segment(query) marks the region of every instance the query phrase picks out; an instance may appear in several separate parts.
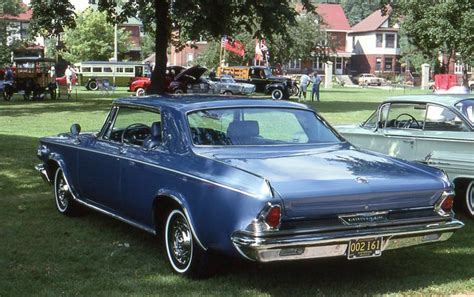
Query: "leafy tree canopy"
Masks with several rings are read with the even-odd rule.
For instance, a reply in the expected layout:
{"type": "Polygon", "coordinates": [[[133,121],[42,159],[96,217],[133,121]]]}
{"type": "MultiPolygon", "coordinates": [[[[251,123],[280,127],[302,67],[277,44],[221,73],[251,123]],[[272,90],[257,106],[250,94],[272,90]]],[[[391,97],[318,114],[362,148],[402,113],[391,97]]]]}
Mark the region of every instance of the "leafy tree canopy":
{"type": "Polygon", "coordinates": [[[2,18],[6,15],[16,15],[23,11],[20,0],[3,0],[0,4],[0,67],[5,64],[9,64],[11,61],[11,52],[20,45],[17,41],[10,44],[9,45],[7,41],[7,37],[10,33],[7,29],[10,20],[2,18]]]}
{"type": "Polygon", "coordinates": [[[355,1],[353,0],[341,0],[340,3],[348,19],[351,26],[353,26],[361,21],[368,16],[374,11],[380,8],[380,1],[376,0],[355,1]]]}
{"type": "MultiPolygon", "coordinates": [[[[297,13],[292,2],[288,0],[266,0],[262,1],[248,0],[231,1],[215,0],[184,0],[180,1],[162,0],[147,1],[143,0],[130,0],[119,6],[115,0],[99,0],[99,8],[107,12],[110,20],[121,22],[128,17],[139,17],[149,31],[153,23],[155,27],[156,65],[152,75],[152,81],[151,92],[164,93],[165,72],[167,60],[167,49],[170,41],[178,45],[182,45],[183,41],[192,40],[219,38],[225,34],[234,36],[243,31],[251,33],[255,36],[261,36],[270,37],[279,34],[283,36],[288,36],[286,29],[287,25],[295,23],[297,13]],[[180,38],[171,38],[175,36],[180,38]]],[[[301,0],[308,11],[314,10],[309,0],[301,0]]]]}
{"type": "Polygon", "coordinates": [[[48,37],[54,37],[63,32],[66,27],[71,28],[75,28],[75,19],[74,6],[69,1],[59,0],[31,0],[30,5],[33,11],[33,17],[29,27],[33,35],[39,34],[48,37]]]}
{"type": "MultiPolygon", "coordinates": [[[[445,68],[453,58],[466,65],[473,65],[474,44],[472,41],[474,38],[474,3],[470,0],[458,0],[454,1],[450,0],[416,1],[400,0],[391,3],[393,9],[392,14],[402,16],[402,26],[403,30],[406,34],[409,43],[416,47],[427,59],[434,59],[441,53],[448,57],[444,66],[445,68]]],[[[465,66],[464,83],[467,84],[467,69],[465,66]]]]}
{"type": "MultiPolygon", "coordinates": [[[[76,62],[88,60],[98,60],[107,61],[112,57],[114,50],[114,26],[107,22],[105,13],[90,9],[88,9],[77,15],[75,28],[65,28],[63,41],[66,48],[60,52],[65,60],[72,62],[76,62]]],[[[119,53],[126,52],[128,48],[129,38],[128,34],[119,28],[118,37],[119,53]]]]}

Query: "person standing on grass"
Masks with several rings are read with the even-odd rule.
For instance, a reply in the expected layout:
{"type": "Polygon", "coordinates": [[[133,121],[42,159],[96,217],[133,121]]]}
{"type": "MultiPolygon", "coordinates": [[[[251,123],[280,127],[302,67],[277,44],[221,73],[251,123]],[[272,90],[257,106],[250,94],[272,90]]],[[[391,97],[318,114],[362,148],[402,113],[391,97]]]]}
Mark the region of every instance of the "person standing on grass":
{"type": "Polygon", "coordinates": [[[300,81],[300,90],[298,98],[298,102],[301,98],[302,93],[303,95],[303,100],[306,100],[306,94],[308,85],[310,81],[310,77],[305,73],[301,76],[300,81]]]}
{"type": "Polygon", "coordinates": [[[75,74],[74,69],[70,66],[72,65],[68,65],[68,66],[65,72],[66,80],[67,84],[68,98],[69,99],[72,93],[73,79],[73,78],[75,74]]]}
{"type": "Polygon", "coordinates": [[[5,69],[4,80],[5,82],[9,82],[13,81],[13,74],[12,70],[10,66],[7,66],[5,69]]]}
{"type": "Polygon", "coordinates": [[[319,102],[320,100],[320,89],[319,89],[321,81],[321,77],[316,72],[313,74],[312,81],[313,85],[312,86],[312,90],[311,101],[314,101],[314,95],[316,94],[317,101],[319,102]]]}

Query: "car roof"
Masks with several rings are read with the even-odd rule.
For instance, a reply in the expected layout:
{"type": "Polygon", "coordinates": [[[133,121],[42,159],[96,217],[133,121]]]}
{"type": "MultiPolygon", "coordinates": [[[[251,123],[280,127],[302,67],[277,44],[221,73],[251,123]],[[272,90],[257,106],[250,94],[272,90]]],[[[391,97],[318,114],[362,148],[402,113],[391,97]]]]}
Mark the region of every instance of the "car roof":
{"type": "Polygon", "coordinates": [[[139,98],[133,97],[123,98],[115,100],[113,104],[122,105],[130,105],[154,108],[163,107],[168,107],[183,112],[187,112],[193,110],[213,108],[227,108],[239,106],[252,107],[266,107],[289,108],[294,108],[311,110],[308,106],[298,103],[281,100],[262,99],[243,97],[233,97],[230,100],[228,96],[204,95],[165,95],[161,96],[148,96],[139,98]]]}
{"type": "Polygon", "coordinates": [[[384,101],[384,103],[393,102],[429,103],[435,103],[447,106],[453,106],[460,101],[467,99],[474,99],[474,95],[466,94],[460,95],[416,95],[402,96],[390,97],[384,101]]]}

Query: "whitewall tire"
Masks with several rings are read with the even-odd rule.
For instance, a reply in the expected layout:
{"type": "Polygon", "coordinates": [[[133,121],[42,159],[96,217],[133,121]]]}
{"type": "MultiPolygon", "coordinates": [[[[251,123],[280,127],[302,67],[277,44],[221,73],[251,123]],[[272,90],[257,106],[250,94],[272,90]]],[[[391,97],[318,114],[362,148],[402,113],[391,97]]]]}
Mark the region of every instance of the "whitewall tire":
{"type": "Polygon", "coordinates": [[[54,181],[54,195],[56,207],[58,211],[62,214],[70,216],[76,215],[78,212],[78,206],[73,197],[70,191],[69,185],[66,180],[62,169],[58,168],[56,171],[54,181]]]}
{"type": "Polygon", "coordinates": [[[209,262],[208,255],[205,250],[203,250],[197,242],[192,232],[192,229],[187,217],[181,209],[173,209],[167,216],[164,232],[164,239],[166,253],[170,264],[173,270],[177,273],[190,277],[197,278],[209,275],[209,262]]]}
{"type": "Polygon", "coordinates": [[[467,214],[472,218],[474,218],[474,180],[472,180],[467,186],[464,199],[465,203],[465,206],[467,214]]]}

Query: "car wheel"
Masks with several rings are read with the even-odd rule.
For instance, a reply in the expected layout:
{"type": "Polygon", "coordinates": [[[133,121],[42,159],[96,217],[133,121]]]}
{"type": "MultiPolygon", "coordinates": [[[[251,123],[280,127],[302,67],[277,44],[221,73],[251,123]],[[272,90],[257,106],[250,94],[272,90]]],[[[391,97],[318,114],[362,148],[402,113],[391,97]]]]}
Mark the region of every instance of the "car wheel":
{"type": "Polygon", "coordinates": [[[474,180],[472,180],[468,185],[465,192],[465,203],[466,213],[472,218],[474,218],[474,180]]]}
{"type": "Polygon", "coordinates": [[[3,97],[4,101],[10,101],[12,97],[11,93],[6,90],[3,90],[3,97]]]}
{"type": "Polygon", "coordinates": [[[228,90],[223,93],[223,94],[227,96],[230,96],[234,94],[230,91],[228,90]]]}
{"type": "Polygon", "coordinates": [[[166,221],[164,236],[165,238],[165,247],[169,262],[173,270],[177,273],[191,277],[201,277],[207,274],[206,253],[197,243],[194,237],[189,223],[187,218],[181,209],[173,209],[169,214],[166,221]]]}
{"type": "Polygon", "coordinates": [[[78,206],[74,200],[70,191],[68,183],[67,183],[61,168],[58,168],[55,173],[54,186],[54,191],[56,207],[59,212],[65,215],[69,216],[73,216],[78,214],[78,206]]]}
{"type": "Polygon", "coordinates": [[[291,96],[298,95],[300,90],[298,86],[296,85],[294,85],[291,89],[291,94],[290,94],[291,96]]]}
{"type": "Polygon", "coordinates": [[[184,91],[181,89],[176,89],[174,92],[174,94],[184,94],[184,91]]]}
{"type": "Polygon", "coordinates": [[[86,88],[89,90],[96,91],[97,91],[99,87],[98,88],[98,84],[97,81],[93,80],[92,80],[90,81],[89,81],[86,88]]]}
{"type": "Polygon", "coordinates": [[[50,90],[50,96],[51,100],[55,100],[57,97],[57,93],[55,89],[54,90],[50,90]]]}
{"type": "Polygon", "coordinates": [[[283,94],[282,90],[278,89],[274,89],[271,94],[272,98],[272,99],[277,100],[281,100],[283,98],[283,94]]]}
{"type": "Polygon", "coordinates": [[[146,92],[143,88],[138,88],[136,91],[136,96],[138,97],[143,96],[147,93],[146,92]]]}

